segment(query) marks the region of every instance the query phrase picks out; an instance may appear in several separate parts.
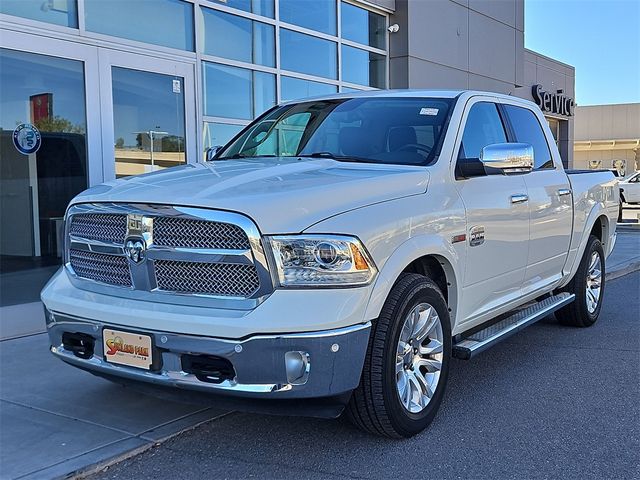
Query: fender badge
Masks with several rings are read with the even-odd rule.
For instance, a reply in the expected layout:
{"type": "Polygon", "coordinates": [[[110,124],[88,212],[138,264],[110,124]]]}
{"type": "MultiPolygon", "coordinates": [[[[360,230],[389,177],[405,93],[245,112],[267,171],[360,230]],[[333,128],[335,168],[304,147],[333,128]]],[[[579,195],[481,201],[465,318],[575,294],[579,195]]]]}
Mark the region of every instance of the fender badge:
{"type": "Polygon", "coordinates": [[[485,239],[485,231],[484,226],[475,226],[470,229],[469,236],[469,242],[470,246],[478,246],[484,243],[485,239]]]}
{"type": "Polygon", "coordinates": [[[452,244],[466,241],[466,234],[460,234],[452,237],[452,244]]]}

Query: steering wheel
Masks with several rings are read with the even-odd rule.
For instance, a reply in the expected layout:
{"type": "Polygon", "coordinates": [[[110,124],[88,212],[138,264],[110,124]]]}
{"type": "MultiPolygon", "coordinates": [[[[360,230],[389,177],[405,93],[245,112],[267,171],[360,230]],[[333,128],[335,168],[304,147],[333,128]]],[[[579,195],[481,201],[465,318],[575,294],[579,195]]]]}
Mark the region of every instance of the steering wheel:
{"type": "Polygon", "coordinates": [[[412,143],[410,144],[406,144],[401,147],[396,151],[408,151],[411,149],[413,149],[424,152],[425,156],[428,156],[431,152],[432,148],[422,144],[412,143]]]}

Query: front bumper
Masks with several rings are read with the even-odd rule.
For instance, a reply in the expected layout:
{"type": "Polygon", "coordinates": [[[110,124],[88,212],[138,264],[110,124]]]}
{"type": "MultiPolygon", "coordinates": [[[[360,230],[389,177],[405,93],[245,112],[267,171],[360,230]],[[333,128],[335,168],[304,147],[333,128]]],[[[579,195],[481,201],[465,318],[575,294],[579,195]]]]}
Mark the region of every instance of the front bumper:
{"type": "Polygon", "coordinates": [[[242,340],[231,340],[135,328],[135,332],[151,336],[155,356],[160,359],[155,370],[146,370],[109,363],[105,359],[102,343],[103,328],[122,328],[95,320],[76,317],[44,309],[52,353],[67,363],[99,375],[181,389],[256,399],[290,399],[332,397],[348,393],[359,384],[371,326],[370,322],[328,331],[287,334],[255,335],[242,340]],[[184,359],[188,356],[216,357],[228,361],[233,367],[234,377],[216,382],[200,380],[196,374],[184,372],[184,359]],[[64,333],[81,335],[94,340],[90,355],[79,355],[62,341],[64,333]],[[296,379],[286,361],[288,352],[304,355],[307,360],[305,375],[296,379]]]}

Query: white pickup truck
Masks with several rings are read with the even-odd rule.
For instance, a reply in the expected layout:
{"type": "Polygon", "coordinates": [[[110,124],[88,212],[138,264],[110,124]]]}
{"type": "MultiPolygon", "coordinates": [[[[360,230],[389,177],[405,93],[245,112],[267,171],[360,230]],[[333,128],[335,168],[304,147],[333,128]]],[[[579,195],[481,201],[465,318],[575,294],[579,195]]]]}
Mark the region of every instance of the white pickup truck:
{"type": "Polygon", "coordinates": [[[335,417],[344,411],[356,424],[369,432],[392,437],[412,436],[428,426],[442,401],[452,358],[467,359],[554,311],[560,323],[584,327],[594,324],[601,310],[605,283],[605,260],[615,245],[619,193],[612,172],[566,172],[545,119],[535,104],[510,96],[470,91],[388,91],[328,96],[278,105],[258,118],[207,161],[107,183],[89,189],[73,200],[66,214],[64,265],[41,292],[52,353],[67,363],[111,379],[175,393],[231,399],[235,408],[335,417]]]}

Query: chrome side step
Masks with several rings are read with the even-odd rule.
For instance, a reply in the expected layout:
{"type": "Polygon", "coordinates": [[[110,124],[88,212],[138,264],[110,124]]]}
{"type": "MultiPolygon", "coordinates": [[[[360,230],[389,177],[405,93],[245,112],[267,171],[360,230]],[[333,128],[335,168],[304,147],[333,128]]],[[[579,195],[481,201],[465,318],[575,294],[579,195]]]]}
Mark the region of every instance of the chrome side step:
{"type": "Polygon", "coordinates": [[[545,299],[530,306],[520,310],[498,322],[483,329],[464,338],[457,343],[453,345],[452,353],[453,357],[467,360],[530,325],[538,321],[564,306],[574,301],[576,295],[563,292],[545,299]]]}

